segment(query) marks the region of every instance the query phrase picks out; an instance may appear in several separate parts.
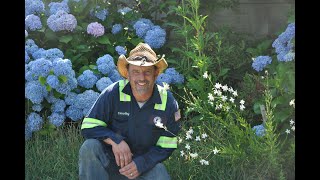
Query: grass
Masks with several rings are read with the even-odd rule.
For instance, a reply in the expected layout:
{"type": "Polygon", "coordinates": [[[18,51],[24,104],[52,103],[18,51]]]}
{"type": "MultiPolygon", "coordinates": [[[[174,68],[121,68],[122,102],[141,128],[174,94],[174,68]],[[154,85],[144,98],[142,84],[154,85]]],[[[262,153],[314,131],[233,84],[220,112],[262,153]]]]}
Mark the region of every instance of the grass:
{"type": "Polygon", "coordinates": [[[83,138],[80,134],[79,128],[72,127],[67,130],[62,129],[58,129],[55,133],[48,135],[44,136],[39,134],[34,134],[31,140],[25,142],[25,180],[34,180],[38,179],[45,180],[64,180],[68,179],[69,180],[78,179],[78,151],[83,141],[83,138]]]}
{"type": "MultiPolygon", "coordinates": [[[[26,141],[25,146],[25,179],[28,180],[74,180],[78,179],[78,152],[80,147],[84,140],[80,133],[79,127],[70,126],[70,127],[58,129],[53,133],[49,135],[34,134],[31,140],[26,141]]],[[[173,180],[187,180],[198,179],[202,180],[211,179],[218,179],[231,180],[235,179],[256,180],[256,179],[260,180],[266,179],[264,175],[259,174],[259,164],[255,164],[249,170],[240,164],[230,164],[230,161],[225,158],[217,156],[209,166],[199,166],[199,162],[194,162],[179,160],[177,159],[181,159],[179,150],[176,150],[169,159],[164,162],[170,175],[173,180]]],[[[286,175],[287,179],[295,179],[294,171],[294,163],[288,162],[291,165],[287,171],[292,173],[286,175]]],[[[264,162],[261,162],[260,166],[264,166],[264,162]]],[[[289,160],[294,158],[287,157],[289,160]]]]}

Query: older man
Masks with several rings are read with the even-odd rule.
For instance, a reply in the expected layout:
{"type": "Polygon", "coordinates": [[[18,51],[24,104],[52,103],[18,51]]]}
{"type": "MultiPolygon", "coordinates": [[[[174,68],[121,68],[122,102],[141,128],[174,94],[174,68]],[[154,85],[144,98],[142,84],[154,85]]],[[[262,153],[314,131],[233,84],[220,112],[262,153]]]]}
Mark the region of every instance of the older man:
{"type": "Polygon", "coordinates": [[[162,86],[155,84],[157,76],[165,70],[168,66],[166,60],[162,57],[158,57],[148,44],[140,43],[130,51],[128,59],[123,55],[119,56],[117,64],[119,73],[126,79],[114,83],[105,89],[94,104],[88,114],[83,120],[81,128],[81,132],[86,139],[79,151],[79,176],[80,180],[86,179],[90,180],[107,179],[118,179],[164,180],[171,178],[162,162],[170,156],[177,147],[177,140],[176,136],[180,129],[180,112],[178,104],[171,92],[166,90],[162,86]]]}

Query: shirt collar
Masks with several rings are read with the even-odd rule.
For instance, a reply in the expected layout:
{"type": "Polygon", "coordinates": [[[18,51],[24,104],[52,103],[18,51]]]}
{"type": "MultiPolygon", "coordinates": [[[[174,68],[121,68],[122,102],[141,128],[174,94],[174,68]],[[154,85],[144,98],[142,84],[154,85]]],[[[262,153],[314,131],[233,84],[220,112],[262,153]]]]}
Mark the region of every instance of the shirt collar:
{"type": "MultiPolygon", "coordinates": [[[[148,99],[148,103],[149,101],[154,103],[156,104],[160,104],[162,103],[159,91],[158,92],[158,88],[156,84],[154,84],[153,91],[153,92],[149,100],[148,99]]],[[[133,96],[132,90],[131,87],[130,82],[128,82],[123,89],[122,92],[131,96],[133,96]]]]}

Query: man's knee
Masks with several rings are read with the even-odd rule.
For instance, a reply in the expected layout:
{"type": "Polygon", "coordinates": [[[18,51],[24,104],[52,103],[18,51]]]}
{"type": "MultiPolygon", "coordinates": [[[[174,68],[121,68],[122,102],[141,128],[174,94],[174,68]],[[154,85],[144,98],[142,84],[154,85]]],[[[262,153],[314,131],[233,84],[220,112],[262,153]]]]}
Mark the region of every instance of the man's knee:
{"type": "Polygon", "coordinates": [[[160,163],[158,163],[151,171],[149,175],[152,177],[154,177],[150,179],[156,178],[154,179],[165,180],[170,180],[170,176],[167,171],[166,166],[165,168],[164,164],[160,163]]]}
{"type": "Polygon", "coordinates": [[[103,149],[102,145],[100,141],[96,139],[88,139],[84,141],[84,142],[81,146],[79,152],[79,156],[89,156],[97,154],[102,152],[103,150],[103,149]]]}

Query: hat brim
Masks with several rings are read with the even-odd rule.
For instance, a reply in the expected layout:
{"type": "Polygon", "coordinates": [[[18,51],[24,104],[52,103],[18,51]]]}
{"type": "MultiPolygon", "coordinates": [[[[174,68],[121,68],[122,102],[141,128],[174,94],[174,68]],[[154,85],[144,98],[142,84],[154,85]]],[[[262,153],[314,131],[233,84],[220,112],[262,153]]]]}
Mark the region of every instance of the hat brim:
{"type": "Polygon", "coordinates": [[[145,63],[141,65],[141,61],[128,61],[126,57],[124,55],[120,55],[117,62],[117,66],[119,74],[123,77],[127,79],[128,77],[128,70],[127,65],[130,64],[138,66],[156,66],[158,70],[158,72],[157,76],[161,74],[168,66],[168,65],[165,59],[163,58],[162,58],[155,63],[149,62],[145,62],[145,63]]]}

